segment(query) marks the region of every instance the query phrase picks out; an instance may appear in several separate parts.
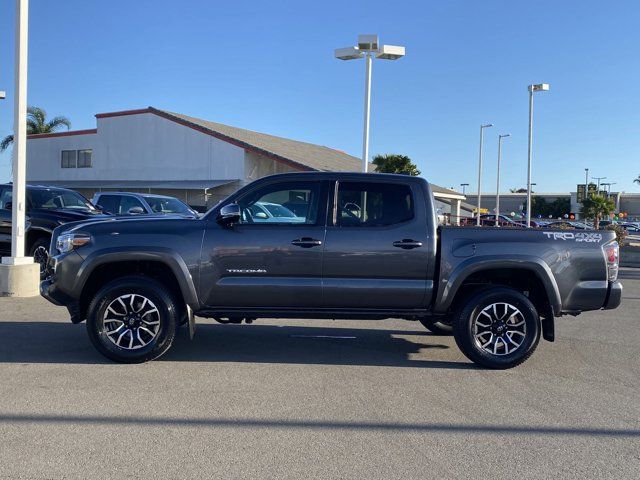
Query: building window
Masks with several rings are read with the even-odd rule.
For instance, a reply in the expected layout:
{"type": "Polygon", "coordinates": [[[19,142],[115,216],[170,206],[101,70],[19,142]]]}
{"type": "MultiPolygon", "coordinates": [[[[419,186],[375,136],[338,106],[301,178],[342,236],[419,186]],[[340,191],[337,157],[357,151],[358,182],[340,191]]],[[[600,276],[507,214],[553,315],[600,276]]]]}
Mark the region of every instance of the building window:
{"type": "Polygon", "coordinates": [[[76,162],[77,154],[76,150],[62,150],[61,155],[61,168],[76,168],[76,162]]]}
{"type": "Polygon", "coordinates": [[[85,149],[83,150],[78,150],[77,155],[77,168],[88,168],[92,167],[92,149],[85,149]]]}

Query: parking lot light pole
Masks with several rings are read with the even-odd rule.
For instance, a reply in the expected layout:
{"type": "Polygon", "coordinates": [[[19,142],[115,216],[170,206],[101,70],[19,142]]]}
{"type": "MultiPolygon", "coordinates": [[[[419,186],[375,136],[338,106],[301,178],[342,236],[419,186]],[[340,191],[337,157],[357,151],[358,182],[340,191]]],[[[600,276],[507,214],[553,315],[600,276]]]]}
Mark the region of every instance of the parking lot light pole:
{"type": "Polygon", "coordinates": [[[509,137],[511,134],[502,134],[498,136],[498,152],[497,169],[496,200],[495,223],[496,227],[499,226],[500,204],[500,176],[501,156],[502,142],[503,138],[509,137]]]}
{"type": "Polygon", "coordinates": [[[379,45],[378,39],[378,35],[358,35],[358,45],[353,47],[340,48],[335,50],[335,58],[342,60],[353,60],[365,57],[365,87],[364,110],[363,144],[362,163],[362,171],[366,173],[368,169],[370,117],[371,91],[372,61],[374,54],[377,59],[388,60],[397,60],[405,55],[405,47],[401,46],[383,45],[379,45]]]}
{"type": "Polygon", "coordinates": [[[461,183],[460,185],[462,188],[462,194],[465,195],[466,193],[466,187],[470,186],[469,185],[469,183],[461,183]]]}
{"type": "Polygon", "coordinates": [[[485,124],[480,126],[480,132],[479,155],[478,183],[477,198],[477,204],[476,225],[480,227],[480,220],[481,198],[481,193],[482,171],[482,164],[483,156],[482,158],[483,150],[483,133],[485,128],[489,128],[493,126],[493,124],[485,124]]]}
{"type": "Polygon", "coordinates": [[[533,124],[533,96],[534,92],[543,91],[549,91],[549,84],[543,83],[541,84],[533,84],[528,86],[529,96],[529,120],[528,143],[528,159],[527,182],[527,203],[526,210],[527,214],[526,219],[526,225],[528,229],[531,225],[531,184],[532,162],[532,146],[533,124]]]}
{"type": "Polygon", "coordinates": [[[25,257],[25,204],[26,176],[26,147],[27,79],[28,14],[28,0],[16,0],[15,45],[15,80],[13,160],[11,257],[3,257],[0,266],[0,295],[7,296],[31,296],[38,295],[39,271],[39,265],[35,264],[32,257],[25,257]]]}

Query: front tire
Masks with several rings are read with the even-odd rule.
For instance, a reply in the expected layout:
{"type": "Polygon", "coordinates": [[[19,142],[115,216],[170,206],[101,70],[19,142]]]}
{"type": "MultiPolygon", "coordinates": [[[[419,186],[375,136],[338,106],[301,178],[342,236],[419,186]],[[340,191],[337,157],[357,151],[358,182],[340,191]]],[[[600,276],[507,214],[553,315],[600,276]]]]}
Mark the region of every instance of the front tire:
{"type": "Polygon", "coordinates": [[[461,351],[474,363],[492,369],[505,369],[512,368],[526,361],[535,351],[541,335],[541,323],[537,310],[530,300],[517,290],[504,287],[499,287],[480,292],[470,297],[454,320],[454,338],[461,351]]]}
{"type": "Polygon", "coordinates": [[[40,264],[40,276],[42,280],[45,276],[49,255],[50,239],[47,237],[43,237],[36,240],[31,247],[29,254],[34,258],[34,262],[40,264]]]}
{"type": "Polygon", "coordinates": [[[165,286],[150,278],[142,276],[128,276],[114,280],[97,292],[89,306],[87,316],[87,331],[92,344],[104,356],[114,361],[122,363],[140,363],[158,358],[170,348],[174,340],[179,319],[179,310],[177,302],[165,286]]]}

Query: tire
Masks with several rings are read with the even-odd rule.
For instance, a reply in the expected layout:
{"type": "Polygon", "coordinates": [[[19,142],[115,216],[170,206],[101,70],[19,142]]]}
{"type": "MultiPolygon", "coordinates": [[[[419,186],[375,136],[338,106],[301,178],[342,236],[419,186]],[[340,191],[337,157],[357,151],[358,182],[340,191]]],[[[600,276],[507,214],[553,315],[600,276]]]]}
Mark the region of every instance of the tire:
{"type": "Polygon", "coordinates": [[[420,323],[427,329],[436,335],[449,336],[453,334],[453,326],[450,318],[446,317],[424,317],[419,319],[420,323]]]}
{"type": "Polygon", "coordinates": [[[46,237],[41,237],[35,241],[30,250],[29,255],[34,258],[35,262],[40,264],[40,276],[42,280],[45,276],[47,264],[49,256],[50,238],[46,237]]]}
{"type": "Polygon", "coordinates": [[[465,356],[478,365],[492,369],[505,369],[512,368],[526,361],[533,353],[538,345],[541,333],[541,322],[536,308],[526,296],[514,289],[503,287],[497,287],[492,289],[483,291],[471,296],[460,310],[454,319],[453,328],[455,341],[465,356]]]}
{"type": "Polygon", "coordinates": [[[174,340],[179,319],[180,310],[175,299],[164,285],[150,278],[143,276],[127,276],[112,281],[97,292],[89,306],[87,314],[87,332],[94,347],[104,356],[114,361],[122,363],[141,363],[158,358],[170,348],[174,340]]]}

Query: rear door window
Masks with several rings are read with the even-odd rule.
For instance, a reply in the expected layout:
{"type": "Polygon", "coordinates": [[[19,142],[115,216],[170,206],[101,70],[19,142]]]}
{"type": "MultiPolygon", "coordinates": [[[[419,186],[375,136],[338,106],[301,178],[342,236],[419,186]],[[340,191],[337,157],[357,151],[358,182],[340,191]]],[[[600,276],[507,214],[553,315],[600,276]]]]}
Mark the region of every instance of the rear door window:
{"type": "Polygon", "coordinates": [[[415,214],[413,197],[409,186],[397,183],[339,182],[338,189],[336,215],[336,225],[354,227],[378,227],[399,224],[413,219],[415,214]]]}

